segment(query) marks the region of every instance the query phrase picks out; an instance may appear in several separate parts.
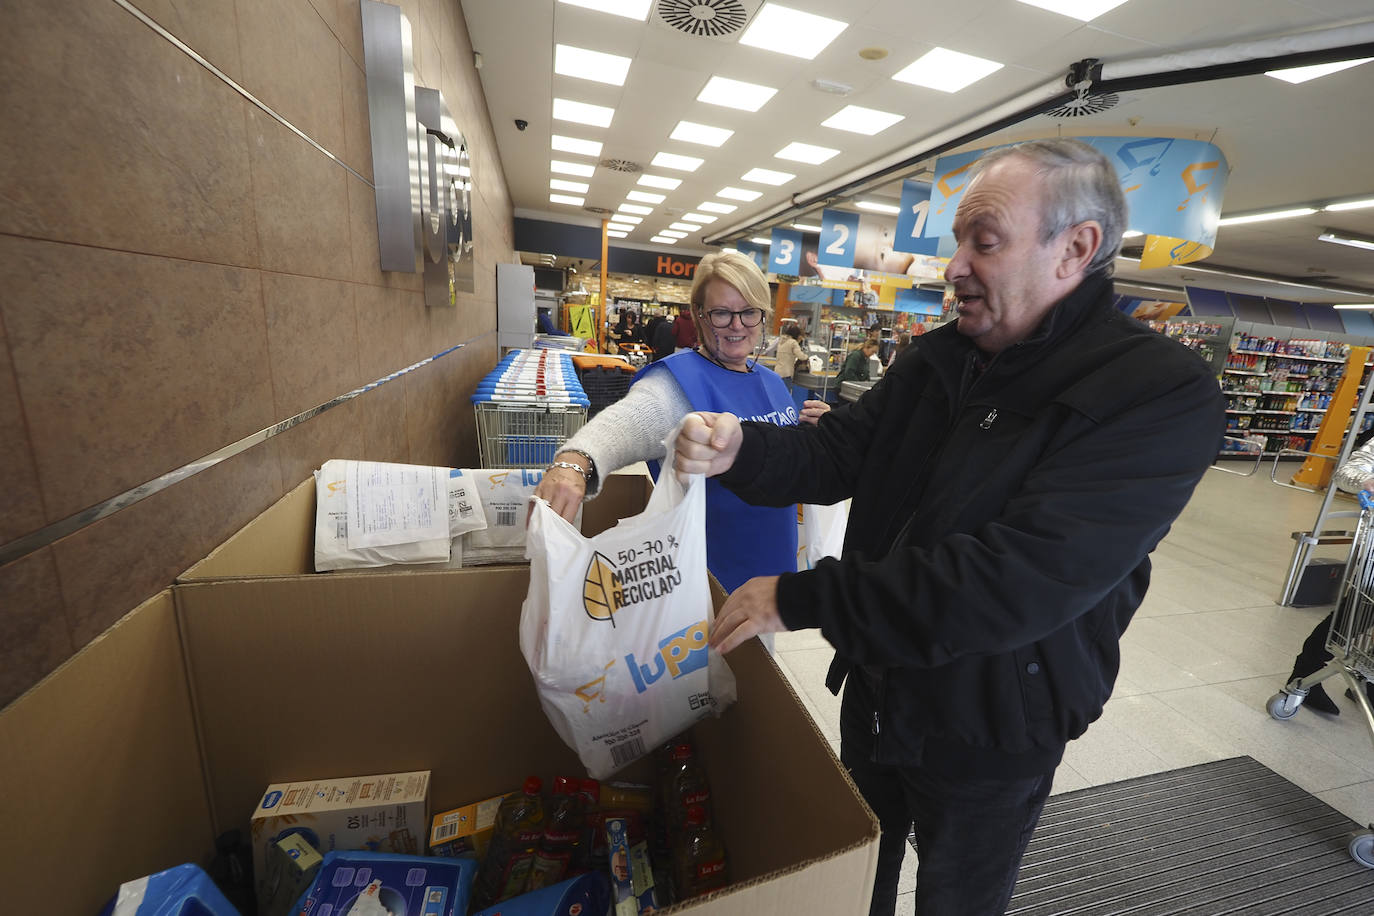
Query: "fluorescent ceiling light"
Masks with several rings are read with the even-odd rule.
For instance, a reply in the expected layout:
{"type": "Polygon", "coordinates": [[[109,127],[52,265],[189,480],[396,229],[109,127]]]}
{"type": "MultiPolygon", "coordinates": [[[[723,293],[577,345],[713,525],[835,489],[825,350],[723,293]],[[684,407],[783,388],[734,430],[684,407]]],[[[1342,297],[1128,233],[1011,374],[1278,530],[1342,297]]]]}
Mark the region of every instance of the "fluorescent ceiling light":
{"type": "Polygon", "coordinates": [[[738,209],[735,205],[724,204],[716,202],[704,202],[699,205],[697,209],[706,211],[711,213],[728,214],[733,212],[738,209]]]}
{"type": "Polygon", "coordinates": [[[714,127],[684,120],[679,122],[670,135],[671,139],[715,147],[719,147],[735,132],[728,129],[714,127]]]}
{"type": "Polygon", "coordinates": [[[1301,83],[1347,69],[1368,62],[1374,58],[1358,59],[1270,71],[1265,71],[1266,75],[1295,84],[1301,83]]]}
{"type": "Polygon", "coordinates": [[[893,76],[893,79],[950,93],[955,92],[1002,68],[1003,64],[939,47],[936,47],[893,76]]]}
{"type": "Polygon", "coordinates": [[[555,178],[550,179],[550,188],[554,190],[566,191],[585,194],[590,189],[587,183],[566,180],[555,178]]]}
{"type": "Polygon", "coordinates": [[[625,197],[629,200],[653,204],[661,203],[665,200],[665,195],[634,190],[630,190],[625,197]]]}
{"type": "Polygon", "coordinates": [[[1306,207],[1297,208],[1238,216],[1224,217],[1218,220],[1217,226],[1236,225],[1257,222],[1284,219],[1305,216],[1318,212],[1314,209],[1306,207]]]}
{"type": "Polygon", "coordinates": [[[715,216],[709,216],[693,212],[685,213],[681,218],[684,221],[689,221],[704,224],[711,224],[719,219],[715,216]]]}
{"type": "Polygon", "coordinates": [[[615,221],[611,221],[607,223],[607,230],[617,232],[628,233],[634,231],[637,227],[629,223],[623,221],[618,216],[615,221]]]}
{"type": "Polygon", "coordinates": [[[852,105],[848,105],[822,123],[822,126],[872,136],[904,119],[902,115],[852,105]]]}
{"type": "Polygon", "coordinates": [[[1331,308],[1335,309],[1366,310],[1374,309],[1374,304],[1333,304],[1331,308]]]}
{"type": "Polygon", "coordinates": [[[737,254],[738,250],[732,246],[726,246],[721,249],[723,253],[737,254]]]}
{"type": "Polygon", "coordinates": [[[1137,230],[1125,230],[1122,234],[1123,239],[1139,237],[1145,234],[1141,231],[1137,230]]]}
{"type": "Polygon", "coordinates": [[[613,231],[608,229],[606,235],[610,237],[621,238],[625,238],[629,235],[627,231],[613,231]]]}
{"type": "Polygon", "coordinates": [[[809,60],[813,59],[847,27],[848,23],[796,10],[769,2],[762,7],[747,30],[739,37],[739,43],[809,60]]]}
{"type": "Polygon", "coordinates": [[[560,160],[551,160],[551,171],[555,173],[570,175],[580,177],[591,177],[594,173],[596,166],[589,164],[569,162],[560,160]]]}
{"type": "Polygon", "coordinates": [[[582,206],[584,203],[584,197],[562,194],[550,193],[549,198],[550,202],[575,206],[582,206]]]}
{"type": "Polygon", "coordinates": [[[669,190],[675,190],[681,183],[681,179],[666,177],[655,176],[646,174],[639,177],[637,184],[641,185],[669,190]]]}
{"type": "Polygon", "coordinates": [[[823,229],[821,226],[801,223],[792,223],[791,226],[795,229],[807,232],[819,232],[823,229]]]}
{"type": "Polygon", "coordinates": [[[554,69],[557,74],[604,83],[616,86],[623,86],[631,62],[629,58],[556,43],[554,69]]]}
{"type": "MultiPolygon", "coordinates": [[[[717,192],[717,196],[747,202],[751,202],[758,199],[762,194],[762,192],[731,187],[726,187],[717,192]]],[[[704,204],[702,208],[706,208],[704,204]]]]}
{"type": "Polygon", "coordinates": [[[741,180],[775,186],[779,186],[795,178],[794,174],[766,169],[755,168],[741,176],[741,180]]]}
{"type": "Polygon", "coordinates": [[[767,86],[713,76],[697,97],[697,101],[750,112],[757,112],[778,90],[767,86]]]}
{"type": "Polygon", "coordinates": [[[900,213],[900,207],[873,201],[859,201],[854,204],[857,208],[870,211],[891,214],[895,214],[900,213]]]}
{"type": "Polygon", "coordinates": [[[820,164],[839,154],[840,150],[796,142],[792,142],[776,153],[774,157],[811,164],[820,164]]]}
{"type": "Polygon", "coordinates": [[[671,245],[676,243],[677,239],[667,237],[660,235],[655,235],[649,240],[658,243],[671,245]]]}
{"type": "Polygon", "coordinates": [[[652,4],[652,0],[559,0],[569,5],[585,8],[638,20],[645,21],[652,4]]]}
{"type": "Polygon", "coordinates": [[[1347,201],[1329,204],[1322,209],[1329,211],[1342,211],[1374,207],[1374,198],[1347,201]]]}
{"type": "Polygon", "coordinates": [[[679,239],[687,237],[688,233],[680,231],[676,231],[671,229],[660,230],[659,235],[675,239],[679,239]]]}
{"type": "Polygon", "coordinates": [[[675,170],[691,172],[696,170],[705,161],[699,158],[663,152],[658,152],[651,161],[651,165],[675,170]]]}
{"type": "Polygon", "coordinates": [[[601,156],[602,142],[567,137],[558,135],[552,135],[552,148],[559,151],[595,157],[601,156]]]}
{"type": "Polygon", "coordinates": [[[1320,241],[1328,242],[1368,250],[1374,251],[1374,241],[1367,239],[1340,234],[1332,230],[1328,230],[1317,236],[1320,241]]]}
{"type": "Polygon", "coordinates": [[[652,208],[650,207],[627,203],[623,203],[617,208],[618,211],[633,214],[646,215],[652,212],[652,208]]]}
{"type": "Polygon", "coordinates": [[[613,108],[559,98],[553,98],[552,115],[554,119],[577,123],[595,127],[606,128],[610,126],[614,115],[613,108]]]}
{"type": "Polygon", "coordinates": [[[684,222],[675,222],[669,225],[671,229],[679,230],[688,233],[701,230],[703,227],[692,223],[684,222]]]}
{"type": "Polygon", "coordinates": [[[755,244],[763,246],[771,246],[771,238],[759,236],[751,237],[750,241],[755,244]]]}
{"type": "Polygon", "coordinates": [[[637,215],[630,214],[622,212],[617,212],[610,218],[616,222],[623,223],[638,224],[642,222],[642,217],[637,215]]]}
{"type": "Polygon", "coordinates": [[[1020,0],[1020,2],[1087,22],[1122,4],[1126,0],[1020,0]]]}

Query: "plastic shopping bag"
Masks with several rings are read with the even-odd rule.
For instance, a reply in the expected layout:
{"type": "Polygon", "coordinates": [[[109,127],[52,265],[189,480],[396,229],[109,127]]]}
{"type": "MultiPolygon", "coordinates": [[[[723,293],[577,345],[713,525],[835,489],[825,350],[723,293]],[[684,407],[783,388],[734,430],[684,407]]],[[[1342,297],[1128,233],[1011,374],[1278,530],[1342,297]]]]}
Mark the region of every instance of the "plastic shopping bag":
{"type": "Polygon", "coordinates": [[[559,736],[576,751],[591,777],[603,779],[708,715],[716,715],[735,699],[735,679],[721,656],[706,645],[713,612],[707,577],[704,527],[705,479],[694,475],[685,489],[673,472],[662,474],[645,511],[594,537],[585,538],[540,499],[535,499],[527,537],[527,555],[531,563],[530,585],[520,621],[520,646],[534,677],[541,704],[559,736]]]}
{"type": "Polygon", "coordinates": [[[840,558],[842,550],[848,521],[850,500],[846,500],[829,506],[803,504],[802,511],[803,539],[805,543],[805,569],[811,569],[824,557],[840,558]]]}

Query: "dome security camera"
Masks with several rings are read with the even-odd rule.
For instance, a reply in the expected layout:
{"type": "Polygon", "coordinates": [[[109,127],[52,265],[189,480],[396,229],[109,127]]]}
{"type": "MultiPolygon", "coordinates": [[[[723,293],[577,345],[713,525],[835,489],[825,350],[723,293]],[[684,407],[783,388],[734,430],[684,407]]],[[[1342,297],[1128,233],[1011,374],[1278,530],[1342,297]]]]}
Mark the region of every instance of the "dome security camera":
{"type": "Polygon", "coordinates": [[[528,127],[528,121],[521,119],[515,119],[514,122],[515,125],[518,130],[523,131],[528,127]]]}

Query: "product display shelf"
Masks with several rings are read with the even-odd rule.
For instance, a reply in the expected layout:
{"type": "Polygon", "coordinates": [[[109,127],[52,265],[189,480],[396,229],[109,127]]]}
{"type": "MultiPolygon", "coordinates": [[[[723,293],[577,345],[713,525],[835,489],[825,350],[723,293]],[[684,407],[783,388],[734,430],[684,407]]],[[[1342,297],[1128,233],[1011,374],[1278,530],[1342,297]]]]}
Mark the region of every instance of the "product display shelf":
{"type": "Polygon", "coordinates": [[[1168,319],[1151,319],[1144,322],[1150,328],[1177,341],[1195,352],[1208,363],[1216,374],[1220,375],[1227,359],[1229,341],[1234,331],[1235,319],[1227,317],[1177,317],[1168,319]]]}

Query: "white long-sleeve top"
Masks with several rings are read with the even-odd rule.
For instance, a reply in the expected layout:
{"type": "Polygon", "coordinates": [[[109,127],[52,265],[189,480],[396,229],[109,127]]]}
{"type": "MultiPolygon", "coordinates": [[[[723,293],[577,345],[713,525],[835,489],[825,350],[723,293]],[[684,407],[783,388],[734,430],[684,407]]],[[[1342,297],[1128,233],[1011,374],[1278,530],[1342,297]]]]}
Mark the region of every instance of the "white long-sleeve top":
{"type": "Polygon", "coordinates": [[[575,450],[589,454],[597,469],[597,476],[588,486],[587,497],[595,497],[606,474],[639,461],[663,459],[665,455],[663,441],[692,409],[684,391],[669,371],[647,373],[637,380],[622,399],[606,407],[576,433],[560,450],[575,450]]]}

